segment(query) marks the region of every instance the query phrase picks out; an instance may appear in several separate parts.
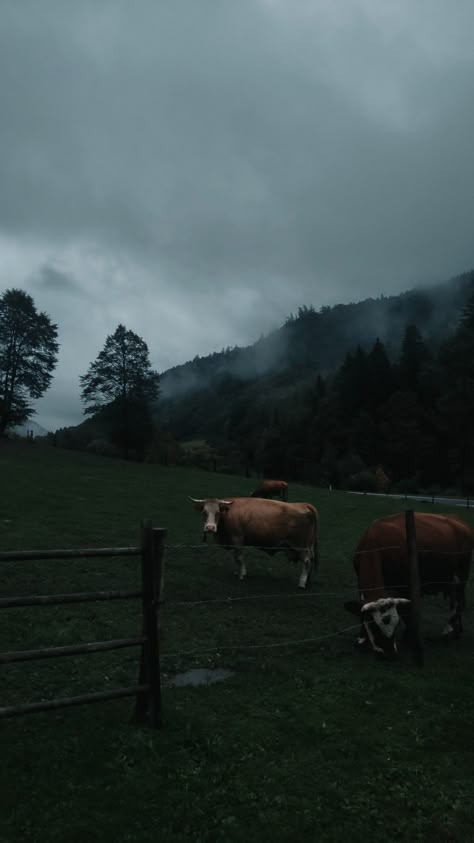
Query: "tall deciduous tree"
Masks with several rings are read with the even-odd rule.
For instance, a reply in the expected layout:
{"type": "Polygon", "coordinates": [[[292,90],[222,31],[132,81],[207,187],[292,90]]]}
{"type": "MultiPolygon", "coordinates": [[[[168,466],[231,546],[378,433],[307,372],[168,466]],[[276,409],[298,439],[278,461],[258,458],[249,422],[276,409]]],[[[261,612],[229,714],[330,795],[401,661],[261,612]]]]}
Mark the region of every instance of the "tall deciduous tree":
{"type": "Polygon", "coordinates": [[[145,442],[152,438],[153,428],[151,411],[153,402],[159,397],[159,374],[151,368],[148,347],[145,341],[131,330],[120,324],[112,335],[107,337],[104,347],[94,362],[90,364],[88,372],[80,378],[82,390],[81,395],[86,414],[100,413],[102,417],[109,427],[111,437],[127,457],[131,447],[142,453],[145,442]]]}
{"type": "Polygon", "coordinates": [[[35,411],[30,401],[41,397],[50,385],[57,360],[58,347],[57,336],[57,327],[46,313],[37,311],[32,297],[22,290],[13,288],[4,292],[0,299],[0,436],[10,427],[27,421],[35,411]]]}

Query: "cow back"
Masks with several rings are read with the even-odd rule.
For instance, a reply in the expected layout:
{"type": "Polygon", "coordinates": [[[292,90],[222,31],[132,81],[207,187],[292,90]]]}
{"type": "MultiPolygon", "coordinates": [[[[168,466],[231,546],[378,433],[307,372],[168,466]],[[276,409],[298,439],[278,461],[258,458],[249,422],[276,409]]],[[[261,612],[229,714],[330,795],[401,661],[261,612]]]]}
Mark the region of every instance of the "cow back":
{"type": "Polygon", "coordinates": [[[315,507],[308,503],[288,503],[261,498],[237,498],[219,521],[219,540],[226,544],[233,545],[242,544],[268,548],[281,546],[304,547],[313,547],[316,537],[318,516],[315,507]]]}
{"type": "MultiPolygon", "coordinates": [[[[447,592],[454,576],[458,576],[464,584],[468,578],[474,541],[471,528],[457,516],[428,513],[415,513],[415,525],[421,587],[423,593],[447,592]]],[[[408,556],[406,538],[405,513],[398,513],[379,519],[372,523],[359,542],[355,552],[354,563],[360,589],[366,599],[377,600],[388,592],[402,594],[407,592],[409,583],[408,556]]]]}
{"type": "Polygon", "coordinates": [[[286,481],[276,480],[264,480],[251,495],[253,497],[268,498],[275,497],[280,497],[285,500],[287,500],[288,494],[288,485],[286,481]]]}

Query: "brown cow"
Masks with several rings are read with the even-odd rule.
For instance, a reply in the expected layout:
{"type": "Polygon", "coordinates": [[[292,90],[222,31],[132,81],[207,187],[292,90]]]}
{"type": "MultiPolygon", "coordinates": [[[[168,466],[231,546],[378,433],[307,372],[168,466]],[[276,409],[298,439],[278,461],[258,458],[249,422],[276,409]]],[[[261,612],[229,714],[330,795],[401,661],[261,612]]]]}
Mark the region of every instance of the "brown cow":
{"type": "Polygon", "coordinates": [[[243,556],[243,547],[254,546],[272,555],[282,549],[291,561],[296,562],[300,560],[303,566],[298,585],[304,589],[310,580],[313,566],[317,566],[318,558],[317,538],[318,514],[314,506],[309,503],[287,503],[278,501],[247,498],[236,498],[229,500],[213,498],[198,500],[190,498],[196,509],[203,512],[205,520],[204,525],[204,536],[213,535],[219,543],[233,549],[241,580],[246,578],[246,568],[243,556]]]}
{"type": "Polygon", "coordinates": [[[251,495],[251,497],[266,498],[278,498],[284,501],[288,501],[288,486],[287,482],[280,480],[264,480],[251,495]]]}
{"type": "MultiPolygon", "coordinates": [[[[394,655],[397,651],[395,634],[401,614],[410,637],[410,616],[408,608],[409,576],[406,540],[405,513],[398,513],[374,521],[359,541],[354,558],[354,566],[358,579],[360,602],[345,603],[346,608],[360,616],[362,624],[359,646],[370,644],[375,652],[385,655],[394,655]]],[[[469,574],[474,538],[471,528],[457,516],[426,513],[415,513],[415,522],[420,578],[421,594],[441,593],[450,598],[450,616],[443,635],[458,638],[462,631],[462,610],[465,604],[465,589],[469,574]]]]}

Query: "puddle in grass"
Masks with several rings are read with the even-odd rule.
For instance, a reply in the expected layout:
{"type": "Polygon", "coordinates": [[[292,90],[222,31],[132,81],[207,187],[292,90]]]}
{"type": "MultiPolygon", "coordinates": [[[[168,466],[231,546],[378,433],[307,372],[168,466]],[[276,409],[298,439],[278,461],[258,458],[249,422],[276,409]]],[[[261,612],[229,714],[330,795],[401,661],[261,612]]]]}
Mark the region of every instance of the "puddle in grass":
{"type": "Polygon", "coordinates": [[[166,684],[176,687],[191,686],[197,686],[213,684],[225,680],[234,675],[234,671],[221,668],[212,669],[204,668],[198,668],[196,669],[191,669],[185,672],[168,677],[166,684]]]}

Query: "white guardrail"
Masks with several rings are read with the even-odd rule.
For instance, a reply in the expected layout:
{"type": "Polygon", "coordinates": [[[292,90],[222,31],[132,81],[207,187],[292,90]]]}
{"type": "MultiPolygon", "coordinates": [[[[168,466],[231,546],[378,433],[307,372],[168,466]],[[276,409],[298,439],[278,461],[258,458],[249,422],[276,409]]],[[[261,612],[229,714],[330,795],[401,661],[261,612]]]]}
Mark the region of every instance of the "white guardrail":
{"type": "Polygon", "coordinates": [[[386,497],[398,499],[413,500],[436,504],[441,503],[459,507],[470,508],[474,501],[469,498],[462,498],[446,497],[435,495],[425,494],[421,495],[417,495],[401,493],[380,493],[357,491],[347,490],[348,494],[371,496],[386,497]]]}

